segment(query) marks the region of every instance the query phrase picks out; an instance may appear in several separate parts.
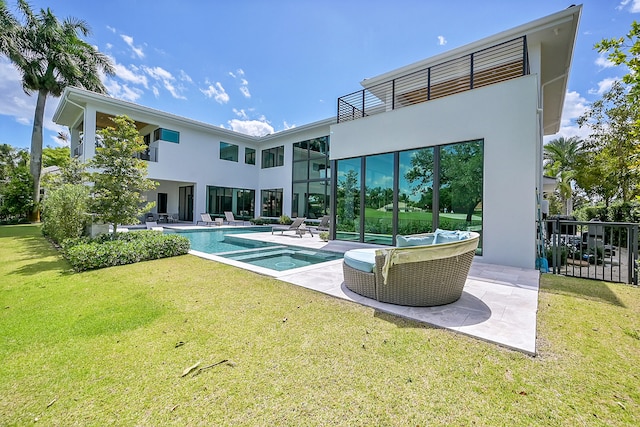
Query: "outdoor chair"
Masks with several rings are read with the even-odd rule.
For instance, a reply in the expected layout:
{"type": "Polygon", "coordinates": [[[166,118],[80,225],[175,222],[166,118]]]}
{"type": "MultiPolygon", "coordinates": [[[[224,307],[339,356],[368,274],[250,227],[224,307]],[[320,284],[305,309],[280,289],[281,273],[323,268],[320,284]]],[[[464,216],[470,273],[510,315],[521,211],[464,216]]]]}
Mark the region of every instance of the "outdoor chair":
{"type": "Polygon", "coordinates": [[[302,218],[298,218],[294,220],[292,224],[288,225],[276,225],[272,226],[272,236],[275,231],[281,231],[281,235],[286,231],[295,231],[296,234],[301,237],[307,232],[313,236],[313,231],[305,226],[304,222],[307,218],[303,217],[302,218]]]}
{"type": "Polygon", "coordinates": [[[225,214],[226,222],[231,225],[232,225],[235,223],[240,223],[240,225],[244,225],[244,221],[240,220],[236,220],[233,213],[229,211],[225,211],[224,214],[225,214]]]}
{"type": "Polygon", "coordinates": [[[148,221],[144,224],[146,224],[146,229],[148,230],[159,231],[163,231],[163,227],[162,226],[158,226],[157,222],[153,221],[148,221]]]}
{"type": "Polygon", "coordinates": [[[326,231],[330,231],[330,218],[332,218],[328,215],[324,215],[326,216],[322,216],[320,222],[316,225],[310,226],[310,228],[312,228],[317,232],[326,231]]]}
{"type": "Polygon", "coordinates": [[[434,233],[402,237],[398,236],[398,247],[385,249],[356,249],[345,252],[343,264],[344,284],[350,290],[360,295],[387,303],[410,306],[434,306],[447,304],[457,301],[461,296],[479,242],[479,234],[474,232],[461,232],[438,230],[434,233]]]}
{"type": "Polygon", "coordinates": [[[202,214],[201,215],[201,220],[197,221],[196,225],[202,223],[207,226],[212,225],[214,226],[221,225],[221,221],[217,218],[214,221],[211,217],[209,213],[204,213],[202,214]]]}

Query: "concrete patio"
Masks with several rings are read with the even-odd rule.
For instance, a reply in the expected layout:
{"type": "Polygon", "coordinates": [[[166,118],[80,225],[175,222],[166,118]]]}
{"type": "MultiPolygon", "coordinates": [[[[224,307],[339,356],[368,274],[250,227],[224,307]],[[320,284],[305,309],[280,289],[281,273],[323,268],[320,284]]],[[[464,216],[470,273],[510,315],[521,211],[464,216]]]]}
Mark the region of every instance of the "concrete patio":
{"type": "MultiPolygon", "coordinates": [[[[276,278],[283,281],[367,306],[379,311],[411,319],[474,337],[532,355],[536,354],[536,329],[539,281],[539,271],[487,264],[474,260],[461,298],[453,304],[435,307],[411,307],[382,303],[354,293],[344,286],[341,260],[333,261],[280,272],[243,263],[196,251],[191,251],[194,255],[232,265],[276,278]]],[[[271,242],[278,244],[340,252],[359,247],[377,247],[372,245],[340,241],[323,242],[316,236],[305,235],[301,238],[292,233],[277,234],[264,233],[239,234],[235,237],[271,242]]]]}

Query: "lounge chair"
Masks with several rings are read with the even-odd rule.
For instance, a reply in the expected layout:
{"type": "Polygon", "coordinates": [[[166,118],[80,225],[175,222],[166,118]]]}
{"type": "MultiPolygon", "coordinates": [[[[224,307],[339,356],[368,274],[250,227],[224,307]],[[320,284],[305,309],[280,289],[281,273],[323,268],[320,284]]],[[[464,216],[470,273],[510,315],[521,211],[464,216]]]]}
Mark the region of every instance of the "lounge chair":
{"type": "Polygon", "coordinates": [[[473,232],[456,232],[439,230],[435,233],[398,237],[398,247],[381,249],[354,249],[344,253],[343,270],[345,286],[352,291],[363,296],[387,303],[410,306],[432,306],[448,304],[460,299],[478,244],[480,234],[473,232]]]}
{"type": "Polygon", "coordinates": [[[207,226],[210,225],[214,225],[214,226],[223,224],[222,223],[221,218],[216,218],[214,221],[211,217],[209,213],[205,213],[201,214],[201,220],[197,221],[196,224],[197,225],[201,223],[202,223],[207,226]]]}
{"type": "Polygon", "coordinates": [[[236,220],[233,213],[229,211],[225,211],[224,213],[225,213],[226,222],[231,225],[232,225],[235,223],[240,223],[240,225],[244,225],[244,221],[240,220],[236,220]]]}
{"type": "Polygon", "coordinates": [[[304,222],[307,218],[303,217],[302,218],[298,218],[294,220],[292,224],[288,225],[276,225],[272,226],[272,235],[276,231],[281,231],[281,235],[286,231],[295,231],[301,238],[308,231],[313,237],[313,233],[311,229],[306,227],[304,222]]]}
{"type": "Polygon", "coordinates": [[[158,226],[157,222],[153,221],[147,221],[146,224],[146,229],[148,230],[159,231],[163,231],[163,227],[162,226],[158,226]]]}
{"type": "Polygon", "coordinates": [[[330,231],[330,218],[332,218],[328,215],[326,215],[321,217],[320,223],[317,225],[310,226],[310,228],[314,229],[318,233],[322,231],[330,231]]]}

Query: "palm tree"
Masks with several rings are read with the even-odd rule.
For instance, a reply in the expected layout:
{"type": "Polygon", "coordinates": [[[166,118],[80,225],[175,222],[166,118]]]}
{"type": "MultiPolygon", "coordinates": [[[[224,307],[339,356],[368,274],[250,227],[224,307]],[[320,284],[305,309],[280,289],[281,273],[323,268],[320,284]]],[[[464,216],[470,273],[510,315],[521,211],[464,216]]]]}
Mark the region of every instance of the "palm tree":
{"type": "Polygon", "coordinates": [[[577,137],[573,137],[567,138],[561,137],[551,141],[544,146],[544,166],[545,174],[556,177],[558,181],[557,188],[563,204],[565,214],[570,214],[570,201],[572,197],[575,172],[574,172],[582,147],[582,141],[577,137]]]}
{"type": "MultiPolygon", "coordinates": [[[[29,95],[37,91],[38,95],[34,117],[30,155],[30,172],[34,180],[33,196],[35,201],[39,201],[43,135],[43,118],[47,96],[59,97],[67,86],[76,86],[104,94],[107,90],[100,79],[100,71],[110,75],[114,74],[115,69],[110,58],[100,52],[93,46],[81,39],[79,35],[88,36],[91,32],[85,21],[69,18],[60,22],[50,9],[42,9],[35,15],[26,0],[18,0],[18,9],[25,22],[15,27],[14,44],[8,43],[3,48],[5,53],[21,73],[23,89],[29,95]]],[[[0,9],[3,22],[8,14],[3,0],[0,9]]],[[[38,220],[38,209],[37,204],[32,215],[32,220],[38,220]]],[[[14,21],[18,21],[9,16],[14,21]]]]}
{"type": "Polygon", "coordinates": [[[7,54],[15,40],[14,35],[18,24],[14,17],[9,12],[7,8],[5,0],[0,0],[0,54],[7,54]]]}

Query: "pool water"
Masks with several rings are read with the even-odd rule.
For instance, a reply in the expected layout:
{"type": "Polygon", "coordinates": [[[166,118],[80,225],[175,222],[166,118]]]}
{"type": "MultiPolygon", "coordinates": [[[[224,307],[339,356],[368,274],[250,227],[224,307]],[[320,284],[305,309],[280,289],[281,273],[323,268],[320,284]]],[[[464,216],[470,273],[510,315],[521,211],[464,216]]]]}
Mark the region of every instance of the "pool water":
{"type": "Polygon", "coordinates": [[[278,271],[283,271],[295,268],[299,268],[333,260],[342,259],[343,255],[338,253],[308,249],[304,249],[285,246],[283,247],[277,247],[267,248],[256,251],[244,251],[219,255],[223,257],[250,264],[256,266],[267,268],[278,271]]]}
{"type": "Polygon", "coordinates": [[[165,230],[166,233],[174,232],[186,237],[190,240],[191,245],[191,249],[202,252],[211,254],[263,247],[274,246],[270,243],[243,239],[236,239],[226,235],[231,234],[243,234],[259,232],[266,232],[271,230],[270,227],[246,227],[235,229],[218,229],[196,230],[165,230]]]}
{"type": "Polygon", "coordinates": [[[291,269],[298,268],[343,258],[343,254],[333,252],[302,248],[246,239],[231,235],[271,231],[271,227],[245,227],[232,229],[166,230],[164,232],[177,233],[186,237],[190,240],[191,248],[196,251],[212,254],[225,258],[277,271],[285,271],[291,269]]]}

